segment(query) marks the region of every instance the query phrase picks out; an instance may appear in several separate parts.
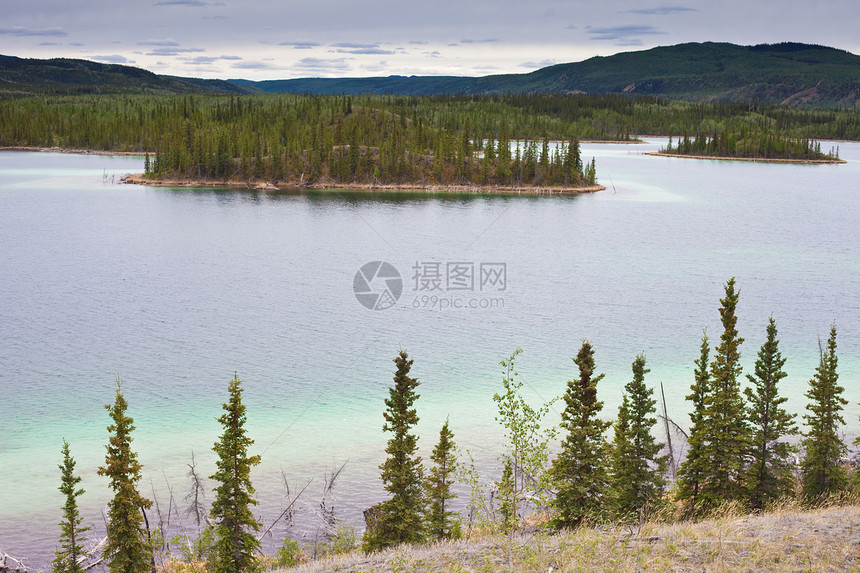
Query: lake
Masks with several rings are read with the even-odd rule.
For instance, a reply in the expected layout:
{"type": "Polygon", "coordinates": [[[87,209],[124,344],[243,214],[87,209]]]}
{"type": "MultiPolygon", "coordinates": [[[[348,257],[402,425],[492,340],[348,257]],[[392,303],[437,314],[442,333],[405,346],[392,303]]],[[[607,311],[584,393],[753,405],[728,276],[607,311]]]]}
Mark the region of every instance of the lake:
{"type": "Polygon", "coordinates": [[[184,510],[192,451],[201,475],[214,473],[212,445],[221,433],[217,420],[234,372],[243,380],[249,434],[263,463],[253,471],[261,519],[268,527],[286,505],[285,479],[293,495],[311,481],[296,506],[295,526],[278,525],[266,543],[279,545],[285,533],[307,540],[319,534],[323,523],[315,514],[327,474],[345,464],[334,488],[335,517],[362,530],[361,510],[385,498],[377,467],[384,459],[383,411],[399,348],[407,349],[419,381],[419,446],[426,461],[447,417],[460,449],[471,451],[487,480],[495,480],[501,441],[492,395],[501,388],[501,361],[522,347],[516,366],[532,405],[562,394],[577,370],[572,361],[584,338],[594,345],[605,417],[613,419],[635,355],[645,353],[650,370],[646,383],[664,387],[669,418],[687,426],[687,395],[704,328],[714,342],[721,334],[718,309],[725,281],[734,275],[741,293],[738,311],[744,370],[750,373],[771,313],[776,321],[788,375],[782,385],[790,409],[803,414],[806,388],[833,320],[837,322],[840,381],[846,388],[846,437],[858,435],[860,356],[860,143],[839,143],[844,165],[797,165],[689,160],[644,156],[666,143],[655,138],[644,145],[584,144],[583,159],[595,158],[603,192],[573,197],[319,191],[287,194],[223,190],[164,189],[118,184],[120,174],[142,171],[143,158],[0,151],[0,549],[42,568],[55,551],[62,495],[58,492],[61,439],[69,441],[86,494],[79,499],[86,522],[103,534],[102,508],[109,497],[107,480],[95,474],[104,459],[108,402],[112,404],[118,376],[135,423],[134,445],[144,466],[142,493],[157,498],[163,515],[175,503],[171,531],[197,531],[184,510]]]}

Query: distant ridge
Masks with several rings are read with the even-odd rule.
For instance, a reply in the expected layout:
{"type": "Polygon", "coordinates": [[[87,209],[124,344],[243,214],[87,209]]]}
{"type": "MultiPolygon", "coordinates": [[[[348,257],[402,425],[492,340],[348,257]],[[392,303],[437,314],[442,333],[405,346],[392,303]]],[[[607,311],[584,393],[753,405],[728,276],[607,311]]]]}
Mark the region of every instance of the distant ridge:
{"type": "Polygon", "coordinates": [[[158,75],[134,67],[65,59],[39,60],[0,56],[0,95],[22,95],[44,93],[278,93],[423,95],[440,94],[567,93],[650,95],[694,101],[754,101],[809,107],[856,106],[860,101],[860,56],[836,48],[798,43],[765,44],[753,46],[706,42],[681,44],[593,58],[580,62],[554,65],[530,73],[474,77],[452,76],[401,76],[358,78],[308,78],[264,81],[234,80],[207,80],[158,75]]]}
{"type": "Polygon", "coordinates": [[[208,80],[158,75],[137,67],[113,64],[105,64],[79,59],[29,59],[0,55],[0,96],[20,96],[44,94],[81,94],[104,93],[141,94],[214,93],[247,93],[256,90],[221,80],[208,80]]]}
{"type": "Polygon", "coordinates": [[[252,82],[232,81],[273,93],[314,93],[325,94],[362,93],[416,95],[461,93],[465,94],[582,92],[597,94],[621,94],[652,95],[697,101],[757,101],[817,107],[860,104],[860,57],[843,50],[821,46],[795,43],[749,46],[742,46],[726,43],[688,43],[602,57],[594,57],[581,62],[554,65],[530,73],[487,76],[478,78],[456,77],[416,77],[304,79],[252,82]]]}

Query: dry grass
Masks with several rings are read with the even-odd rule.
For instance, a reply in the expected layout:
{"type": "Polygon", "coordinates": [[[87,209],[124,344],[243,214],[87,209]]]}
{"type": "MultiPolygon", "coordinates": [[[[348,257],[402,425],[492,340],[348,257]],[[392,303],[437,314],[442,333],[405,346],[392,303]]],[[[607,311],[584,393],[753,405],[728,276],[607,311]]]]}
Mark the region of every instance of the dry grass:
{"type": "Polygon", "coordinates": [[[512,537],[489,537],[470,542],[462,541],[419,547],[404,547],[368,556],[359,553],[309,563],[286,571],[306,573],[329,571],[381,573],[444,572],[614,572],[665,571],[718,573],[808,571],[860,571],[860,506],[827,507],[809,512],[789,505],[762,515],[735,515],[728,511],[712,519],[695,523],[646,523],[640,530],[588,528],[552,535],[537,533],[512,537]]]}

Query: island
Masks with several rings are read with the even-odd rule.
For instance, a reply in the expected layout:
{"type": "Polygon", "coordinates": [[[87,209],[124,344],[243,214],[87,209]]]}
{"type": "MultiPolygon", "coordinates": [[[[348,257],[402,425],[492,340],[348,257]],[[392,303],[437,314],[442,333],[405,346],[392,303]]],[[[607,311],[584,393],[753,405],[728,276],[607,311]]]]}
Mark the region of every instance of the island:
{"type": "Polygon", "coordinates": [[[723,131],[717,134],[696,136],[692,140],[687,134],[678,140],[675,146],[671,137],[666,147],[647,154],[652,156],[675,157],[693,159],[803,164],[833,164],[846,163],[839,156],[838,146],[826,153],[822,152],[820,143],[808,138],[793,138],[762,131],[748,131],[744,130],[737,132],[723,131]]]}

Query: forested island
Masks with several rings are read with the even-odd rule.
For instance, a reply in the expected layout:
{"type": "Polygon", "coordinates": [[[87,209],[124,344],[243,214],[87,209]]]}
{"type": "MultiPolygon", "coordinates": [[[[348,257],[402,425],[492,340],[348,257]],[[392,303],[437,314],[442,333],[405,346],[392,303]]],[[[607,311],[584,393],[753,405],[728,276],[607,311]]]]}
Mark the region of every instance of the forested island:
{"type": "Polygon", "coordinates": [[[686,134],[674,147],[671,137],[666,147],[650,155],[703,159],[819,164],[846,163],[839,158],[838,146],[826,153],[822,152],[820,143],[807,138],[798,138],[783,137],[764,131],[759,132],[742,129],[735,132],[725,131],[708,135],[697,135],[692,139],[686,134]]]}

